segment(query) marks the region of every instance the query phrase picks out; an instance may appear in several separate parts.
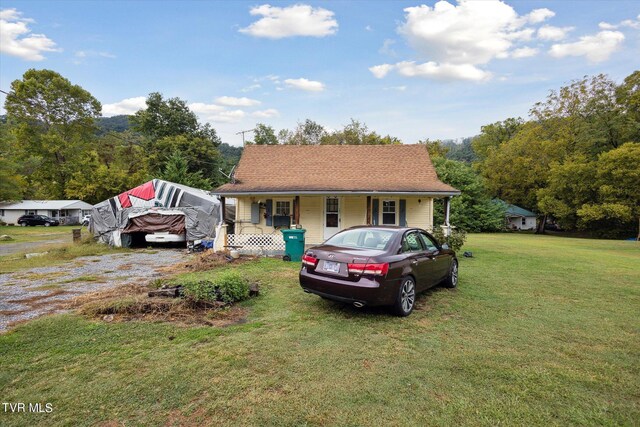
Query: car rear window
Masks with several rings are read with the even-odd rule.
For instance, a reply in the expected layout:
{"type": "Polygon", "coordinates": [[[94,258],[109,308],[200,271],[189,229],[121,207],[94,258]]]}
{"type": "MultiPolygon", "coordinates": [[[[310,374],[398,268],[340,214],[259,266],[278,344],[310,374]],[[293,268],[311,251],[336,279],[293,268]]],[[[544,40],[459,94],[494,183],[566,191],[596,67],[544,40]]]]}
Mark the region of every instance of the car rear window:
{"type": "Polygon", "coordinates": [[[356,229],[344,231],[335,235],[326,241],[324,244],[342,247],[370,249],[385,250],[395,232],[388,230],[356,229]]]}

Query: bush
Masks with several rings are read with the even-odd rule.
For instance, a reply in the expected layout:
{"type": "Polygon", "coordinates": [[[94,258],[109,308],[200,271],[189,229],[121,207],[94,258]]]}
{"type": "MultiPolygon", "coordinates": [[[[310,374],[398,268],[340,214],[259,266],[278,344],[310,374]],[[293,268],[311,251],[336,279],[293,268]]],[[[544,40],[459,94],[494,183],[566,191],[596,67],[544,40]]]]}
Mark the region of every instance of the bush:
{"type": "Polygon", "coordinates": [[[466,240],[466,232],[461,229],[452,229],[450,237],[445,237],[443,229],[440,227],[434,228],[433,236],[441,243],[447,243],[450,248],[457,252],[462,248],[466,240]]]}
{"type": "Polygon", "coordinates": [[[183,293],[185,297],[197,303],[202,302],[208,302],[221,301],[228,304],[249,298],[249,281],[236,271],[227,271],[220,274],[213,280],[200,280],[183,283],[183,293]]]}

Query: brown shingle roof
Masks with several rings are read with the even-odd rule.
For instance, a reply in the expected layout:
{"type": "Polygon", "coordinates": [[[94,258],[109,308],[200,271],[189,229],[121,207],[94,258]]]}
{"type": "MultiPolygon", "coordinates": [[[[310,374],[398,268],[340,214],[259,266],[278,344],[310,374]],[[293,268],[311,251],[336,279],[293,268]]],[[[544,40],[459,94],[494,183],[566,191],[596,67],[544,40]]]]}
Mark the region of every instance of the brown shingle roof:
{"type": "Polygon", "coordinates": [[[311,146],[283,145],[252,145],[245,148],[235,172],[236,184],[228,183],[217,188],[214,192],[221,194],[285,192],[337,192],[346,191],[391,193],[396,192],[441,193],[459,193],[456,189],[439,181],[425,145],[346,145],[342,146],[328,145],[311,146]]]}

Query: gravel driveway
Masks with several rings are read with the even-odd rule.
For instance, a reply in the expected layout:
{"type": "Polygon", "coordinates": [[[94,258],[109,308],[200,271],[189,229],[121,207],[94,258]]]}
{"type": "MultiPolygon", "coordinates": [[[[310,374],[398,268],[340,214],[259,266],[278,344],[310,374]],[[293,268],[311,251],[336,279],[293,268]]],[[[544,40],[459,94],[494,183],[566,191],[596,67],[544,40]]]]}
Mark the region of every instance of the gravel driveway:
{"type": "Polygon", "coordinates": [[[64,265],[36,268],[12,273],[0,274],[0,332],[6,331],[12,323],[34,318],[45,314],[61,312],[65,302],[79,295],[128,283],[145,283],[150,279],[159,275],[156,269],[183,261],[186,257],[184,250],[162,249],[154,252],[138,251],[77,258],[64,265]]]}

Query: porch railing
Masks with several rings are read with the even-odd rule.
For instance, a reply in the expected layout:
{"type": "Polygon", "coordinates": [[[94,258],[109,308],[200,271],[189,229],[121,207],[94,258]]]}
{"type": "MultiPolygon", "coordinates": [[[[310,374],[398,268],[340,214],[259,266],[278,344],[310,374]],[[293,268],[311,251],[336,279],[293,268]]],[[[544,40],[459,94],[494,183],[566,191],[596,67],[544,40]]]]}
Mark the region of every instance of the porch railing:
{"type": "Polygon", "coordinates": [[[281,232],[276,234],[227,234],[227,245],[230,247],[236,247],[241,254],[260,255],[284,255],[285,245],[281,232]]]}

